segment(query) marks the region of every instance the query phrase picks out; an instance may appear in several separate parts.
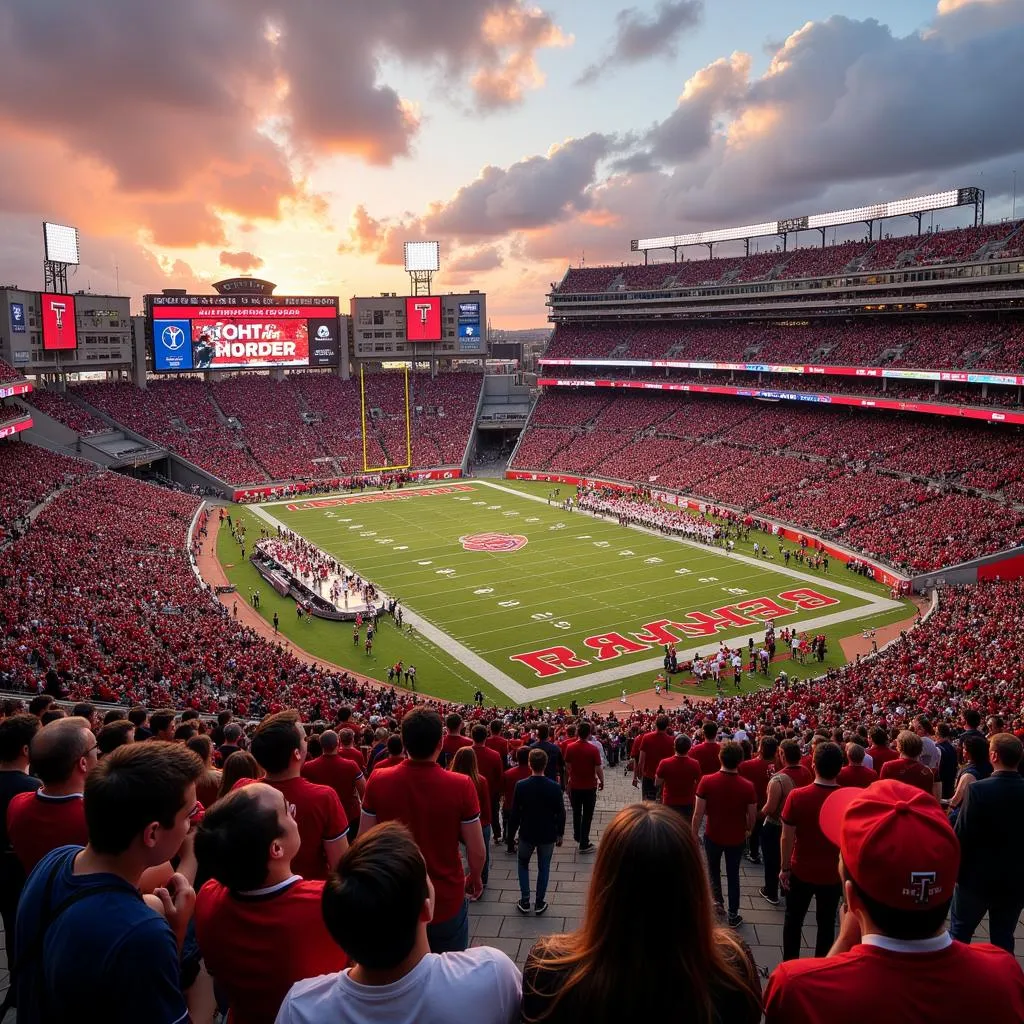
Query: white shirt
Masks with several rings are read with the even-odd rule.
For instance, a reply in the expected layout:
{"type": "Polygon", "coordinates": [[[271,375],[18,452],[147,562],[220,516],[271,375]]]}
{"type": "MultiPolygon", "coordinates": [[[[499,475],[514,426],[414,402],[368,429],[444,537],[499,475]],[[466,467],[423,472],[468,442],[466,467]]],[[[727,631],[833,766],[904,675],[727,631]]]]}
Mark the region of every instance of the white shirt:
{"type": "Polygon", "coordinates": [[[489,947],[476,947],[463,952],[426,955],[408,975],[389,985],[369,986],[353,982],[347,970],[297,982],[286,996],[276,1019],[276,1024],[443,1024],[450,1024],[471,1015],[474,1024],[511,1024],[519,1021],[522,979],[520,971],[505,953],[489,947]]]}
{"type": "Polygon", "coordinates": [[[936,743],[929,735],[921,736],[922,746],[922,753],[919,759],[922,764],[933,770],[938,769],[941,756],[936,743]]]}

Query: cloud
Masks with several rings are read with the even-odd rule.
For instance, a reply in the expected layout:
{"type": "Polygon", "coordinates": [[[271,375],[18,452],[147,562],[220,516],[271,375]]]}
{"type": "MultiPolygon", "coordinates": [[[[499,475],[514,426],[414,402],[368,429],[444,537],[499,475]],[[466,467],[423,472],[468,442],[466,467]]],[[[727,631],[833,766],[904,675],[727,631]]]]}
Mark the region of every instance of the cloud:
{"type": "Polygon", "coordinates": [[[264,266],[265,261],[251,252],[245,251],[234,252],[226,251],[221,251],[219,257],[220,264],[244,272],[255,270],[264,266]]]}
{"type": "Polygon", "coordinates": [[[616,16],[616,32],[608,53],[596,62],[588,66],[576,83],[582,85],[591,84],[612,68],[638,64],[655,57],[676,57],[678,39],[685,31],[695,28],[702,20],[704,12],[704,0],[661,0],[652,16],[634,7],[623,9],[616,16]]]}
{"type": "Polygon", "coordinates": [[[486,245],[478,248],[462,252],[445,263],[444,268],[446,274],[461,275],[472,273],[480,273],[500,268],[504,263],[503,253],[498,245],[486,245]]]}

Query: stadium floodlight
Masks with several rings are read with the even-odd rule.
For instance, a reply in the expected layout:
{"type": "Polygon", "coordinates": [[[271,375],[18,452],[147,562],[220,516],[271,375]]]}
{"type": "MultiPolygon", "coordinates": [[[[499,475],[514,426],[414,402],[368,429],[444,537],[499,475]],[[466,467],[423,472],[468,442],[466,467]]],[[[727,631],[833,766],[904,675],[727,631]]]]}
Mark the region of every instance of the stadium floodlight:
{"type": "Polygon", "coordinates": [[[80,261],[78,228],[49,222],[44,222],[44,243],[45,261],[73,265],[78,265],[80,261]]]}
{"type": "Polygon", "coordinates": [[[406,273],[429,272],[435,272],[439,270],[439,242],[435,241],[428,242],[404,242],[404,264],[406,273]]]}
{"type": "Polygon", "coordinates": [[[698,232],[680,235],[635,240],[631,246],[634,251],[714,243],[731,240],[768,236],[777,234],[777,222],[774,221],[739,227],[698,232]]]}
{"type": "Polygon", "coordinates": [[[820,228],[907,215],[928,211],[955,207],[961,204],[960,190],[954,189],[918,197],[906,198],[859,208],[809,216],[807,220],[808,228],[820,228]]]}

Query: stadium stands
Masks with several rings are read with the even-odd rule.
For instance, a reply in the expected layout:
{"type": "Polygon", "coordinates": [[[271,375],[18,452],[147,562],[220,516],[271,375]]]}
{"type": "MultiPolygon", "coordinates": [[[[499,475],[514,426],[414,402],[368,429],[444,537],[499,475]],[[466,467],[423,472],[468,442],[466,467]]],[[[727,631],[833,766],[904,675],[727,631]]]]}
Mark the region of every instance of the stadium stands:
{"type": "Polygon", "coordinates": [[[1002,502],[1019,500],[1024,492],[1024,460],[1018,431],[959,423],[947,425],[888,414],[746,403],[709,396],[688,396],[670,399],[656,393],[546,389],[515,455],[513,469],[599,476],[664,486],[791,523],[861,549],[893,565],[921,573],[1024,541],[1024,510],[1002,502]],[[988,489],[999,494],[978,496],[946,492],[950,487],[988,489]]]}
{"type": "Polygon", "coordinates": [[[797,248],[784,253],[780,250],[713,259],[600,267],[570,268],[555,290],[559,294],[583,294],[632,289],[641,290],[757,281],[768,279],[789,279],[825,277],[853,269],[869,271],[948,264],[982,258],[978,251],[1014,236],[1007,247],[993,254],[999,256],[1013,256],[1024,241],[1018,231],[1021,220],[915,235],[892,237],[874,241],[849,241],[835,245],[797,248]]]}
{"type": "Polygon", "coordinates": [[[61,423],[81,436],[91,436],[111,429],[107,423],[92,413],[73,402],[63,393],[46,389],[36,389],[25,399],[33,408],[61,423]]]}
{"type": "Polygon", "coordinates": [[[58,454],[24,443],[10,441],[0,443],[0,539],[4,536],[15,523],[58,488],[95,470],[92,464],[58,454]]]}
{"type": "Polygon", "coordinates": [[[13,382],[24,377],[23,373],[4,360],[0,358],[0,385],[13,382]]]}

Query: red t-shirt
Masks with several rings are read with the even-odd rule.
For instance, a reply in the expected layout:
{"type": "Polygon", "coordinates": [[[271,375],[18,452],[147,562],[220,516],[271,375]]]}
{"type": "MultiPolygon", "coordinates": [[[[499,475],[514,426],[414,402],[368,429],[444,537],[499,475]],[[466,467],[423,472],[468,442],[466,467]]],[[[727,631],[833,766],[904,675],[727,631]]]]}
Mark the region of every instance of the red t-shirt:
{"type": "Polygon", "coordinates": [[[840,771],[837,780],[841,787],[847,787],[866,788],[879,778],[878,773],[862,764],[856,765],[849,764],[843,767],[840,771]]]}
{"type": "Polygon", "coordinates": [[[747,816],[748,807],[756,803],[756,792],[752,783],[737,774],[719,771],[702,777],[696,789],[696,795],[706,801],[706,818],[705,835],[713,842],[721,846],[734,846],[743,844],[746,838],[747,816]]]}
{"type": "Polygon", "coordinates": [[[528,766],[521,766],[517,765],[503,773],[502,787],[504,806],[506,812],[511,810],[514,794],[515,787],[518,782],[528,777],[532,774],[528,766]]]}
{"type": "Polygon", "coordinates": [[[365,772],[366,764],[366,760],[361,750],[354,746],[339,746],[338,751],[338,756],[345,757],[352,760],[359,766],[360,770],[365,772]]]}
{"type": "Polygon", "coordinates": [[[665,730],[656,730],[645,734],[642,738],[639,749],[644,758],[644,766],[643,777],[649,780],[654,780],[657,769],[661,762],[667,758],[674,756],[674,737],[665,730]]]}
{"type": "Polygon", "coordinates": [[[697,761],[700,766],[703,776],[717,773],[721,767],[719,755],[720,751],[720,744],[715,741],[705,741],[691,748],[688,756],[697,761]]]}
{"type": "Polygon", "coordinates": [[[7,814],[7,829],[9,840],[27,876],[38,862],[50,851],[65,845],[86,845],[88,838],[85,819],[83,795],[50,796],[39,790],[17,794],[9,802],[7,814]]]}
{"type": "MultiPolygon", "coordinates": [[[[354,760],[332,754],[319,757],[305,763],[300,771],[303,777],[316,784],[328,786],[336,792],[342,804],[349,822],[358,821],[360,813],[360,802],[356,784],[363,774],[354,760]]],[[[378,762],[377,769],[381,766],[378,762]]]]}
{"type": "Polygon", "coordinates": [[[880,773],[880,779],[894,779],[921,789],[930,795],[934,793],[935,774],[930,769],[918,761],[902,757],[885,762],[880,773]]]}
{"type": "MultiPolygon", "coordinates": [[[[345,835],[350,824],[336,792],[328,786],[315,784],[303,778],[299,777],[280,781],[260,780],[281,792],[287,803],[294,806],[294,816],[298,827],[301,843],[299,852],[293,861],[293,870],[307,879],[324,880],[328,876],[329,868],[323,843],[339,839],[345,835]]],[[[235,788],[250,781],[242,778],[235,788]]]]}
{"type": "Polygon", "coordinates": [[[813,773],[802,765],[789,765],[780,770],[793,779],[795,788],[799,788],[811,785],[814,781],[814,777],[813,773]]]}
{"type": "Polygon", "coordinates": [[[588,741],[582,740],[576,740],[567,747],[565,755],[565,761],[569,771],[568,788],[575,790],[596,790],[598,785],[597,770],[601,765],[601,755],[595,746],[588,741]]]}
{"type": "Polygon", "coordinates": [[[407,757],[403,754],[391,755],[378,761],[375,767],[375,771],[378,771],[395,766],[402,763],[407,757]]]}
{"type": "Polygon", "coordinates": [[[508,762],[509,754],[509,741],[499,735],[492,735],[485,740],[485,746],[495,751],[502,760],[503,769],[508,762]]]}
{"type": "Polygon", "coordinates": [[[992,1019],[1000,1021],[1024,1020],[1024,974],[1010,953],[986,943],[963,944],[955,941],[941,951],[918,953],[893,952],[862,943],[845,953],[825,958],[804,958],[781,963],[772,974],[765,992],[765,1024],[803,1024],[825,1020],[831,1024],[862,1024],[865,1018],[864,994],[898,993],[898,998],[873,1000],[867,1015],[873,1024],[906,1024],[911,1021],[992,1019]]]}
{"type": "Polygon", "coordinates": [[[838,865],[839,849],[824,836],[819,823],[821,806],[837,787],[815,784],[792,790],[787,798],[782,814],[783,824],[795,827],[796,836],[791,865],[792,871],[800,880],[813,885],[825,885],[839,882],[838,865]]]}
{"type": "Polygon", "coordinates": [[[873,770],[880,773],[881,769],[887,761],[893,760],[899,757],[898,752],[887,746],[872,745],[866,752],[872,759],[872,764],[873,770]]]}
{"type": "Polygon", "coordinates": [[[194,916],[197,939],[207,966],[229,999],[231,1024],[272,1024],[290,987],[297,981],[339,971],[345,967],[348,959],[326,931],[321,912],[322,881],[306,881],[297,876],[275,887],[247,894],[233,893],[214,879],[206,882],[197,895],[194,916]]]}
{"type": "Polygon", "coordinates": [[[362,812],[379,821],[399,820],[409,828],[425,859],[429,875],[435,887],[435,922],[447,921],[461,911],[465,897],[465,879],[459,846],[462,825],[479,821],[481,810],[477,791],[467,776],[443,770],[436,762],[407,759],[401,764],[384,772],[375,772],[368,782],[362,812]]]}
{"type": "Polygon", "coordinates": [[[472,740],[468,737],[457,734],[446,733],[443,739],[439,760],[446,767],[450,764],[456,752],[463,747],[472,746],[472,740]]]}
{"type": "Polygon", "coordinates": [[[759,809],[766,802],[768,782],[775,771],[775,766],[773,761],[766,760],[760,756],[740,763],[739,772],[741,776],[751,781],[755,788],[759,809]]]}
{"type": "Polygon", "coordinates": [[[478,772],[486,780],[489,794],[499,797],[502,790],[502,779],[504,771],[504,766],[499,754],[485,745],[472,744],[477,757],[478,772]]]}
{"type": "Polygon", "coordinates": [[[691,756],[673,754],[673,756],[662,759],[656,769],[655,778],[663,780],[662,801],[666,806],[693,806],[697,787],[702,775],[700,766],[691,756]]]}

